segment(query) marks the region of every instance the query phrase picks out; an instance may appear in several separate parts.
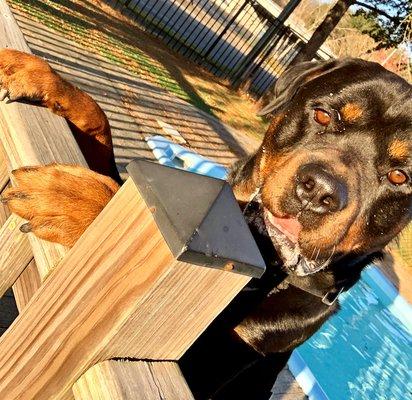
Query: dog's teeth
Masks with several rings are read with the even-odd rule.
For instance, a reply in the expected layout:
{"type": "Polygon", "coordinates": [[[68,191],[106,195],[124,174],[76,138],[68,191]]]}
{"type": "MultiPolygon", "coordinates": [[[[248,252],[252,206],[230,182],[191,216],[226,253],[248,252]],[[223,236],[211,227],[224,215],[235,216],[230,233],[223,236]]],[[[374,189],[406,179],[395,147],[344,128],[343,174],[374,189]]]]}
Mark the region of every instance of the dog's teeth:
{"type": "Polygon", "coordinates": [[[1,90],[0,88],[0,101],[4,101],[4,100],[8,95],[8,91],[6,89],[2,88],[1,90]]]}

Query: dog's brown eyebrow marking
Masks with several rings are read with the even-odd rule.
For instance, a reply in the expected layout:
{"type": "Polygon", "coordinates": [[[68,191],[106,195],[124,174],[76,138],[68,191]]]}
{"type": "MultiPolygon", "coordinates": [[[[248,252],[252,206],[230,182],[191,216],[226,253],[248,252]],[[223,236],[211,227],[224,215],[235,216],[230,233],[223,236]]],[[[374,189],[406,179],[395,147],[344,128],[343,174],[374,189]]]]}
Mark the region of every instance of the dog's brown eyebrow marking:
{"type": "Polygon", "coordinates": [[[271,135],[275,134],[279,125],[285,117],[284,114],[276,114],[272,119],[266,133],[271,135]]]}
{"type": "Polygon", "coordinates": [[[407,158],[408,158],[410,150],[408,142],[403,140],[398,139],[394,139],[391,143],[388,149],[388,154],[389,152],[390,157],[396,160],[403,161],[407,158]]]}
{"type": "Polygon", "coordinates": [[[347,122],[352,123],[359,119],[362,115],[363,114],[363,110],[359,104],[355,103],[347,103],[340,110],[343,120],[347,122]]]}

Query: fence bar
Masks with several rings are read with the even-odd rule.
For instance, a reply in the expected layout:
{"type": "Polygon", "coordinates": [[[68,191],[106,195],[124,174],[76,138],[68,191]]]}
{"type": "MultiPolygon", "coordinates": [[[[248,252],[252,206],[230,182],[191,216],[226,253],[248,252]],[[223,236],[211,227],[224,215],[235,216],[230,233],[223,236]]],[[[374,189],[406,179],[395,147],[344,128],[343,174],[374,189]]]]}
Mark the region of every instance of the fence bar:
{"type": "Polygon", "coordinates": [[[271,39],[273,35],[292,13],[296,7],[300,4],[301,0],[290,0],[288,4],[284,8],[277,18],[276,21],[268,31],[263,36],[260,42],[256,45],[252,51],[245,60],[237,75],[235,82],[238,85],[245,80],[249,76],[251,71],[253,68],[253,60],[255,60],[267,46],[271,39]]]}
{"type": "MultiPolygon", "coordinates": [[[[259,0],[238,0],[230,2],[219,0],[171,0],[165,1],[143,0],[141,1],[126,1],[118,7],[131,10],[142,27],[154,35],[162,39],[173,50],[203,66],[218,77],[229,78],[236,88],[245,83],[244,89],[249,86],[251,92],[259,96],[270,85],[269,81],[274,81],[282,68],[273,68],[272,58],[278,59],[280,66],[282,55],[283,47],[278,47],[277,42],[282,35],[287,37],[289,41],[296,38],[295,45],[299,47],[300,37],[290,28],[283,25],[285,21],[297,6],[301,0],[290,0],[277,17],[259,0]],[[265,32],[261,38],[261,32],[265,32]]],[[[291,57],[295,58],[295,50],[291,47],[291,57]]]]}
{"type": "Polygon", "coordinates": [[[223,37],[227,32],[232,25],[237,19],[239,15],[240,15],[247,5],[248,4],[248,0],[246,0],[238,10],[233,16],[223,30],[219,35],[212,43],[211,45],[207,51],[203,56],[203,57],[207,58],[210,53],[216,45],[223,37]]]}

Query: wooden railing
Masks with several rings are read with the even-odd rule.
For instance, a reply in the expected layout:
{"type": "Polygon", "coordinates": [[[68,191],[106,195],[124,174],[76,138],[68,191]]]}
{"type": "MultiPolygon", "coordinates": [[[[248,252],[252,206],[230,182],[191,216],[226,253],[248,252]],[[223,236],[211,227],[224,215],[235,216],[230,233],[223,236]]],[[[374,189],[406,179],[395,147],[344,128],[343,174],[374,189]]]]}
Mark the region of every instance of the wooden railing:
{"type": "MultiPolygon", "coordinates": [[[[13,215],[9,216],[4,205],[0,205],[0,222],[4,223],[0,231],[0,294],[12,286],[20,314],[0,340],[0,399],[40,400],[61,399],[191,399],[191,394],[176,362],[210,323],[245,285],[251,277],[213,268],[205,268],[176,260],[159,231],[151,211],[147,207],[135,185],[129,178],[119,191],[71,250],[19,232],[21,220],[13,215]],[[119,358],[154,361],[118,361],[119,358]]],[[[9,185],[9,172],[18,167],[56,162],[87,165],[65,121],[42,108],[19,103],[0,104],[0,190],[9,185]]],[[[5,1],[0,0],[0,46],[31,52],[5,1]]]]}

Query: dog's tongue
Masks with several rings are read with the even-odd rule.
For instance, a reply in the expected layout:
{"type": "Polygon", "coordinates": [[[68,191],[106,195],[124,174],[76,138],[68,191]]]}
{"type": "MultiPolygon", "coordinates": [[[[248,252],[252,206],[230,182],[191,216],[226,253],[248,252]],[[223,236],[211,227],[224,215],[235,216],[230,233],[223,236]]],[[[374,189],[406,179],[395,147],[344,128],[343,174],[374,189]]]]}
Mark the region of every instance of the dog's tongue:
{"type": "Polygon", "coordinates": [[[295,218],[283,218],[275,217],[271,212],[267,212],[268,217],[271,224],[272,224],[284,234],[293,242],[297,243],[299,234],[302,229],[300,222],[295,218]]]}

